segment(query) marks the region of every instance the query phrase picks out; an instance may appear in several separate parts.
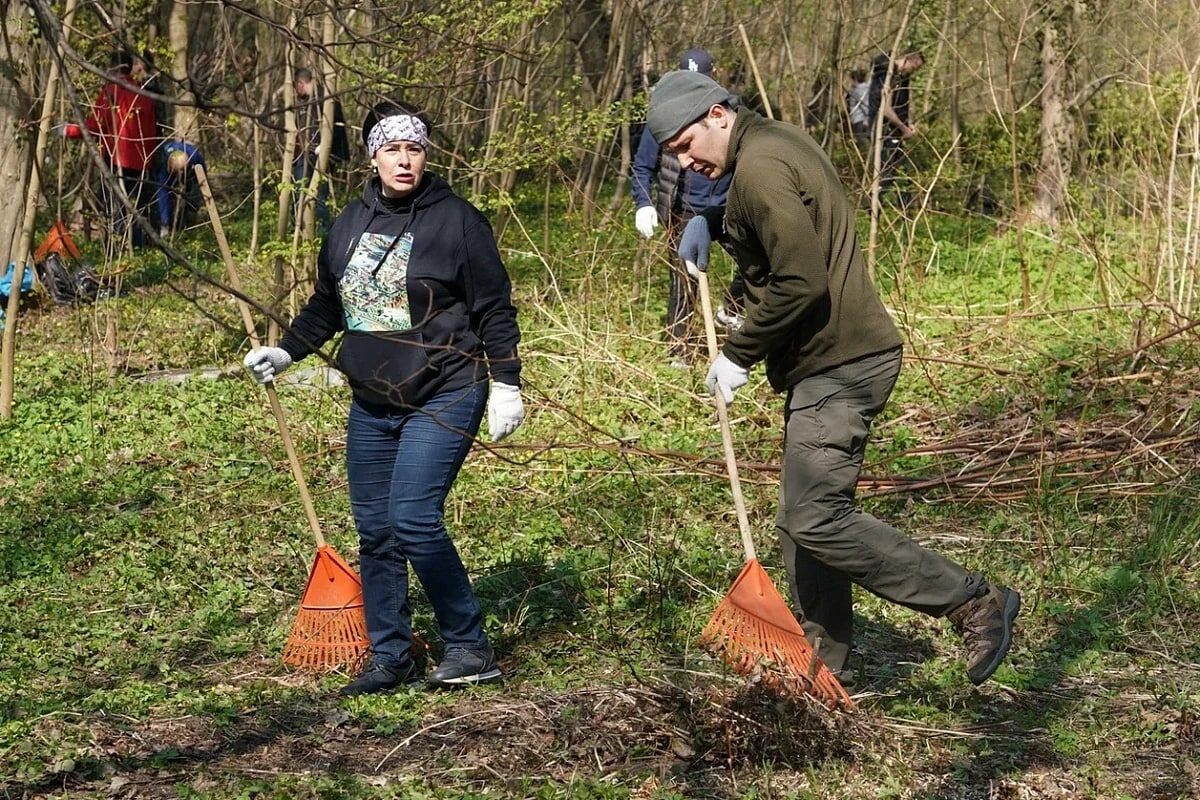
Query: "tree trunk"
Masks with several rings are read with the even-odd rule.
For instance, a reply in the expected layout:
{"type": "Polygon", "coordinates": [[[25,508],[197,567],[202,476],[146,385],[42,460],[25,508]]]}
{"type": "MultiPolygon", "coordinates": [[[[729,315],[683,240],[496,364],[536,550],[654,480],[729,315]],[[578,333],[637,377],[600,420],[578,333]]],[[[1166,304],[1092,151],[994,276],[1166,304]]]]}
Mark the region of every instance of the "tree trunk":
{"type": "MultiPolygon", "coordinates": [[[[951,47],[949,56],[951,61],[950,111],[951,133],[951,147],[955,163],[961,165],[961,148],[959,142],[961,135],[962,127],[960,105],[960,65],[961,59],[957,47],[951,47]]],[[[950,0],[949,6],[950,22],[950,34],[952,42],[959,43],[959,0],[950,0]]]]}
{"type": "MultiPolygon", "coordinates": [[[[882,136],[884,125],[884,114],[878,113],[875,120],[872,140],[873,144],[871,158],[870,218],[867,253],[867,266],[870,277],[874,282],[876,275],[878,238],[881,209],[882,136]]],[[[888,53],[888,65],[882,89],[882,96],[887,99],[890,95],[893,77],[895,56],[899,51],[907,31],[915,0],[907,0],[900,24],[888,53]]],[[[897,269],[897,280],[901,277],[897,269]]]]}
{"type": "Polygon", "coordinates": [[[606,12],[602,0],[578,0],[574,10],[568,10],[568,38],[575,44],[578,58],[579,73],[593,93],[599,95],[603,93],[601,84],[606,73],[611,49],[610,39],[613,23],[606,12]]]}
{"type": "MultiPolygon", "coordinates": [[[[630,122],[626,118],[621,124],[619,133],[620,153],[620,160],[614,192],[609,205],[610,212],[615,213],[628,196],[628,182],[631,171],[632,160],[634,156],[631,127],[630,122]]],[[[626,70],[624,78],[623,101],[627,108],[632,105],[633,95],[633,89],[632,70],[626,70]]]]}
{"type": "Polygon", "coordinates": [[[252,209],[251,232],[249,250],[249,257],[252,261],[257,255],[260,230],[260,223],[262,200],[262,162],[261,127],[256,120],[252,120],[252,179],[253,183],[252,196],[252,209]]]}
{"type": "MultiPolygon", "coordinates": [[[[285,47],[285,64],[283,88],[283,99],[285,138],[282,156],[282,171],[278,203],[279,204],[276,234],[277,239],[282,241],[290,229],[290,221],[293,187],[293,165],[298,137],[295,109],[294,72],[294,48],[290,40],[285,47]]],[[[287,26],[290,31],[296,28],[296,16],[293,11],[288,18],[287,26]]]]}
{"type": "Polygon", "coordinates": [[[189,58],[189,36],[188,13],[190,2],[186,0],[172,0],[168,21],[168,30],[169,40],[173,55],[171,69],[171,75],[178,88],[178,98],[187,105],[176,105],[174,113],[175,128],[174,135],[178,138],[194,142],[198,142],[198,122],[194,95],[188,72],[189,58]]]}
{"type": "MultiPolygon", "coordinates": [[[[336,94],[337,90],[336,67],[329,55],[334,45],[335,31],[334,10],[328,10],[325,15],[322,29],[324,100],[322,107],[317,160],[303,203],[304,242],[312,242],[316,236],[316,201],[322,182],[329,182],[329,167],[332,147],[336,94]]],[[[305,259],[304,285],[300,287],[302,295],[306,296],[316,281],[316,253],[309,247],[305,259]]],[[[332,202],[333,198],[331,190],[328,202],[332,202]]]]}
{"type": "MultiPolygon", "coordinates": [[[[26,269],[32,267],[28,263],[33,241],[37,207],[41,193],[41,169],[45,162],[45,152],[57,100],[59,73],[57,61],[50,59],[33,163],[38,168],[29,170],[21,228],[11,252],[11,260],[16,263],[11,291],[7,303],[6,320],[0,357],[0,418],[11,418],[14,393],[14,371],[17,324],[19,317],[20,291],[26,269]]],[[[64,13],[63,32],[64,42],[72,27],[77,0],[67,0],[64,13]]],[[[8,263],[10,256],[5,254],[4,264],[8,263]]],[[[24,183],[11,184],[18,187],[24,183]]]]}
{"type": "MultiPolygon", "coordinates": [[[[24,4],[11,0],[3,3],[3,29],[0,33],[0,185],[4,185],[7,198],[24,197],[29,163],[29,144],[25,126],[31,115],[32,104],[31,89],[33,78],[30,68],[33,58],[27,32],[28,19],[24,4]]],[[[21,226],[24,208],[22,203],[7,202],[0,204],[0,253],[3,257],[0,268],[5,268],[11,259],[21,226]]]]}
{"type": "Polygon", "coordinates": [[[1075,140],[1069,104],[1075,88],[1075,10],[1072,4],[1048,13],[1042,29],[1041,68],[1042,77],[1039,167],[1033,203],[1030,212],[1031,221],[1053,227],[1057,225],[1070,178],[1075,140]]]}
{"type": "MultiPolygon", "coordinates": [[[[605,67],[596,88],[597,93],[596,104],[597,108],[607,108],[620,99],[624,85],[624,72],[628,67],[632,27],[636,17],[625,2],[615,1],[612,6],[611,27],[605,39],[609,45],[605,67]]],[[[594,140],[580,174],[586,178],[582,181],[582,196],[585,224],[591,224],[596,207],[596,198],[611,156],[611,146],[617,139],[613,130],[600,130],[594,140]]]]}
{"type": "MultiPolygon", "coordinates": [[[[9,0],[4,7],[3,29],[0,33],[0,181],[10,197],[26,197],[30,163],[27,135],[24,131],[30,114],[32,101],[30,88],[32,76],[29,66],[32,62],[33,55],[27,33],[27,20],[24,4],[9,0]]],[[[6,419],[12,416],[13,382],[20,276],[15,275],[8,306],[12,313],[7,319],[3,336],[2,375],[0,379],[0,417],[6,419]]],[[[14,256],[20,256],[19,250],[26,205],[19,202],[0,203],[0,270],[5,269],[14,256]]]]}
{"type": "MultiPolygon", "coordinates": [[[[298,136],[294,107],[295,97],[293,82],[294,49],[290,39],[285,45],[283,96],[285,139],[283,148],[279,189],[276,240],[283,243],[288,232],[293,200],[293,165],[298,136]]],[[[281,252],[274,257],[272,281],[273,285],[272,310],[274,314],[268,324],[267,342],[272,346],[278,343],[280,335],[279,327],[274,318],[281,315],[281,304],[288,293],[286,262],[281,252]]],[[[296,29],[296,15],[293,10],[287,18],[288,31],[296,29]]]]}

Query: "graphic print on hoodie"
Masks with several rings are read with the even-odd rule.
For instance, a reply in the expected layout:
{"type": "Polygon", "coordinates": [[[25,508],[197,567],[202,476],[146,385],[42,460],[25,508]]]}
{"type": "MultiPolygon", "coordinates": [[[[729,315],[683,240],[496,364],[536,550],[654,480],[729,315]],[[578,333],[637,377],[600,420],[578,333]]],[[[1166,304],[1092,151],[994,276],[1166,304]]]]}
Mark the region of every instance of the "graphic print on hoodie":
{"type": "Polygon", "coordinates": [[[318,257],[318,277],[313,293],[279,344],[297,362],[341,331],[346,332],[334,356],[359,401],[389,408],[416,408],[439,392],[453,391],[488,378],[519,387],[520,361],[517,350],[520,337],[510,283],[487,219],[470,203],[454,194],[444,179],[427,172],[415,192],[404,198],[383,198],[378,176],[365,183],[362,198],[349,204],[334,222],[318,257]]]}
{"type": "Polygon", "coordinates": [[[413,234],[409,231],[398,237],[376,233],[363,232],[339,282],[347,331],[373,332],[402,331],[413,328],[407,286],[408,268],[413,246],[413,234]]]}

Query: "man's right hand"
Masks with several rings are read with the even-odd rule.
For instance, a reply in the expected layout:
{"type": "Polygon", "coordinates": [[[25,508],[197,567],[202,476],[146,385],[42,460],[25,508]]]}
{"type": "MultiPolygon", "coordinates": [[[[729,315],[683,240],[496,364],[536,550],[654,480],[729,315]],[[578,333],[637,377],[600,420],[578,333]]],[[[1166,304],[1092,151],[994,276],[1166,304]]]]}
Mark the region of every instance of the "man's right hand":
{"type": "Polygon", "coordinates": [[[712,241],[707,220],[702,216],[696,216],[688,221],[680,237],[677,251],[679,256],[685,263],[688,273],[693,277],[698,277],[699,272],[706,272],[709,262],[709,253],[712,241]]]}
{"type": "Polygon", "coordinates": [[[276,376],[288,368],[292,363],[292,358],[286,351],[278,347],[259,347],[249,352],[244,359],[244,366],[249,370],[256,381],[264,384],[273,381],[276,376]]]}
{"type": "Polygon", "coordinates": [[[655,231],[659,224],[659,219],[656,209],[652,206],[642,206],[637,209],[635,213],[635,226],[641,235],[648,239],[653,237],[655,231]]]}

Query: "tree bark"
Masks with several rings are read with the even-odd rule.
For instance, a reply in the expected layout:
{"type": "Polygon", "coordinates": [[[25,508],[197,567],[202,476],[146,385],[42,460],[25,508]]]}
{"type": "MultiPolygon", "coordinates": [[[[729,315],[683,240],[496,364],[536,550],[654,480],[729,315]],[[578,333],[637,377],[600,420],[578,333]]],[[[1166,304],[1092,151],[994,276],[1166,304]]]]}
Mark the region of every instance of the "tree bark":
{"type": "MultiPolygon", "coordinates": [[[[298,136],[295,111],[294,70],[294,48],[290,40],[285,47],[285,64],[283,89],[283,100],[285,137],[281,166],[282,172],[278,202],[279,206],[276,233],[277,240],[282,241],[290,229],[290,221],[293,187],[293,165],[298,136]]],[[[289,13],[287,25],[289,30],[296,29],[296,15],[294,11],[289,13]]]]}
{"type": "MultiPolygon", "coordinates": [[[[334,45],[335,31],[334,10],[328,10],[324,16],[322,31],[323,58],[322,63],[324,98],[321,117],[317,161],[303,202],[303,241],[310,244],[316,237],[316,217],[315,213],[316,199],[322,182],[329,182],[329,167],[332,147],[336,94],[337,90],[336,67],[329,55],[334,45]]],[[[300,287],[302,295],[306,295],[316,281],[316,254],[310,247],[306,254],[304,285],[300,287]]],[[[330,190],[329,201],[333,198],[330,190]]]]}
{"type": "MultiPolygon", "coordinates": [[[[26,32],[27,17],[23,3],[7,0],[3,4],[3,29],[0,33],[0,185],[6,187],[6,197],[23,197],[28,174],[29,156],[28,126],[33,103],[31,94],[33,53],[26,32]]],[[[6,268],[13,254],[21,226],[24,208],[22,203],[7,202],[0,204],[0,253],[3,257],[0,269],[6,268]]]]}
{"type": "MultiPolygon", "coordinates": [[[[605,37],[609,51],[606,57],[605,67],[596,88],[597,93],[596,102],[597,107],[608,107],[620,99],[624,85],[624,71],[628,69],[631,38],[635,16],[625,1],[617,0],[612,5],[611,28],[605,37]]],[[[591,224],[596,208],[596,197],[604,178],[604,172],[611,159],[611,146],[616,140],[616,131],[602,130],[596,136],[585,162],[587,166],[581,169],[581,175],[586,176],[582,183],[582,196],[585,224],[591,224]]]]}
{"type": "MultiPolygon", "coordinates": [[[[293,83],[294,49],[290,40],[285,43],[284,60],[283,102],[285,135],[282,157],[280,181],[279,185],[276,242],[283,242],[288,233],[293,201],[293,165],[298,136],[295,113],[295,93],[293,83]]],[[[281,304],[288,293],[286,260],[280,251],[274,258],[272,278],[273,287],[272,308],[273,314],[268,324],[267,342],[273,346],[278,343],[280,336],[279,324],[274,319],[281,314],[281,304]]],[[[296,29],[296,15],[293,10],[288,16],[287,26],[290,31],[296,29]]]]}
{"type": "Polygon", "coordinates": [[[608,64],[611,47],[610,39],[613,23],[606,12],[602,0],[578,0],[574,11],[568,11],[568,37],[576,46],[581,75],[594,94],[603,95],[602,84],[608,64]]]}
{"type": "Polygon", "coordinates": [[[198,126],[197,111],[188,69],[189,61],[189,22],[188,18],[189,0],[172,0],[168,21],[168,36],[173,55],[171,69],[171,75],[178,88],[178,97],[183,104],[175,106],[174,115],[175,126],[174,135],[178,138],[194,142],[198,142],[198,126]]]}
{"type": "Polygon", "coordinates": [[[959,0],[949,0],[948,11],[950,18],[950,34],[953,45],[950,49],[951,69],[950,103],[951,147],[955,163],[961,166],[961,148],[959,143],[962,129],[960,101],[960,55],[958,50],[959,44],[959,0]]]}
{"type": "Polygon", "coordinates": [[[1069,104],[1075,88],[1076,11],[1074,3],[1048,11],[1041,32],[1041,86],[1040,157],[1033,203],[1030,210],[1031,221],[1053,227],[1057,226],[1060,212],[1064,203],[1074,155],[1075,137],[1069,104]]]}
{"type": "MultiPolygon", "coordinates": [[[[870,219],[866,260],[870,277],[874,282],[876,274],[878,239],[881,204],[882,136],[884,125],[884,115],[880,113],[876,115],[872,140],[873,144],[871,158],[870,219]]],[[[899,51],[907,31],[915,0],[907,0],[900,24],[888,53],[888,65],[882,89],[882,95],[885,99],[890,96],[893,77],[895,56],[899,51]]]]}
{"type": "MultiPolygon", "coordinates": [[[[20,292],[32,247],[37,207],[41,193],[41,168],[45,160],[45,152],[56,103],[59,78],[58,64],[50,60],[33,162],[36,168],[28,170],[28,184],[24,193],[26,199],[21,228],[11,252],[11,257],[15,264],[12,288],[7,302],[6,321],[0,355],[0,418],[11,419],[14,394],[14,372],[17,323],[19,318],[20,292]]],[[[63,37],[64,43],[73,24],[77,0],[67,0],[63,20],[63,37]]],[[[3,263],[7,264],[10,258],[7,254],[3,263]]]]}

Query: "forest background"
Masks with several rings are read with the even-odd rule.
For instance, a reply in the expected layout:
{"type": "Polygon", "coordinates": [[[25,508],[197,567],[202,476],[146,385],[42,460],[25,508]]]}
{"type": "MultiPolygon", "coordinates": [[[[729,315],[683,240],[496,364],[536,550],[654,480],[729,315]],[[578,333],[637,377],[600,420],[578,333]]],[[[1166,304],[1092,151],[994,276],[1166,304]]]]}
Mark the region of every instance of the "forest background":
{"type": "MultiPolygon", "coordinates": [[[[116,297],[60,308],[39,291],[8,303],[0,374],[0,795],[7,797],[1190,797],[1200,790],[1200,526],[1197,522],[1196,280],[1200,245],[1200,12],[1196,2],[983,0],[680,2],[657,0],[374,2],[8,2],[4,2],[0,65],[0,263],[23,263],[54,219],[64,219],[116,297]],[[307,296],[319,238],[308,201],[293,216],[290,171],[293,69],[307,66],[346,110],[353,158],[333,174],[335,207],[352,199],[368,170],[355,126],[369,104],[394,95],[424,107],[436,123],[433,167],[492,217],[521,308],[529,420],[513,440],[474,451],[446,511],[479,591],[509,679],[502,687],[448,696],[415,692],[339,703],[330,697],[342,678],[293,672],[278,660],[312,554],[302,512],[260,390],[239,373],[246,340],[207,221],[146,252],[106,245],[94,195],[98,171],[84,145],[51,135],[58,124],[82,120],[117,49],[145,52],[154,60],[170,127],[202,147],[249,298],[283,322],[307,296]],[[753,105],[764,105],[748,54],[752,50],[772,110],[820,140],[861,205],[861,245],[906,341],[906,370],[876,434],[860,490],[870,510],[1026,594],[1018,644],[994,680],[977,690],[962,675],[956,638],[939,624],[861,595],[858,712],[832,717],[729,677],[695,639],[741,561],[702,364],[672,370],[663,353],[666,245],[637,238],[628,193],[629,160],[649,87],[690,46],[709,48],[723,77],[753,105]],[[874,192],[874,158],[857,150],[846,126],[846,71],[917,46],[927,58],[913,82],[912,204],[902,209],[874,192]]],[[[317,362],[281,390],[328,535],[345,554],[356,548],[345,500],[344,387],[317,362]]],[[[763,560],[780,579],[772,525],[781,436],[778,399],[757,372],[735,406],[735,434],[763,560]]],[[[430,631],[429,606],[417,602],[418,626],[430,631]]],[[[733,266],[721,256],[713,272],[724,283],[733,266]]]]}

